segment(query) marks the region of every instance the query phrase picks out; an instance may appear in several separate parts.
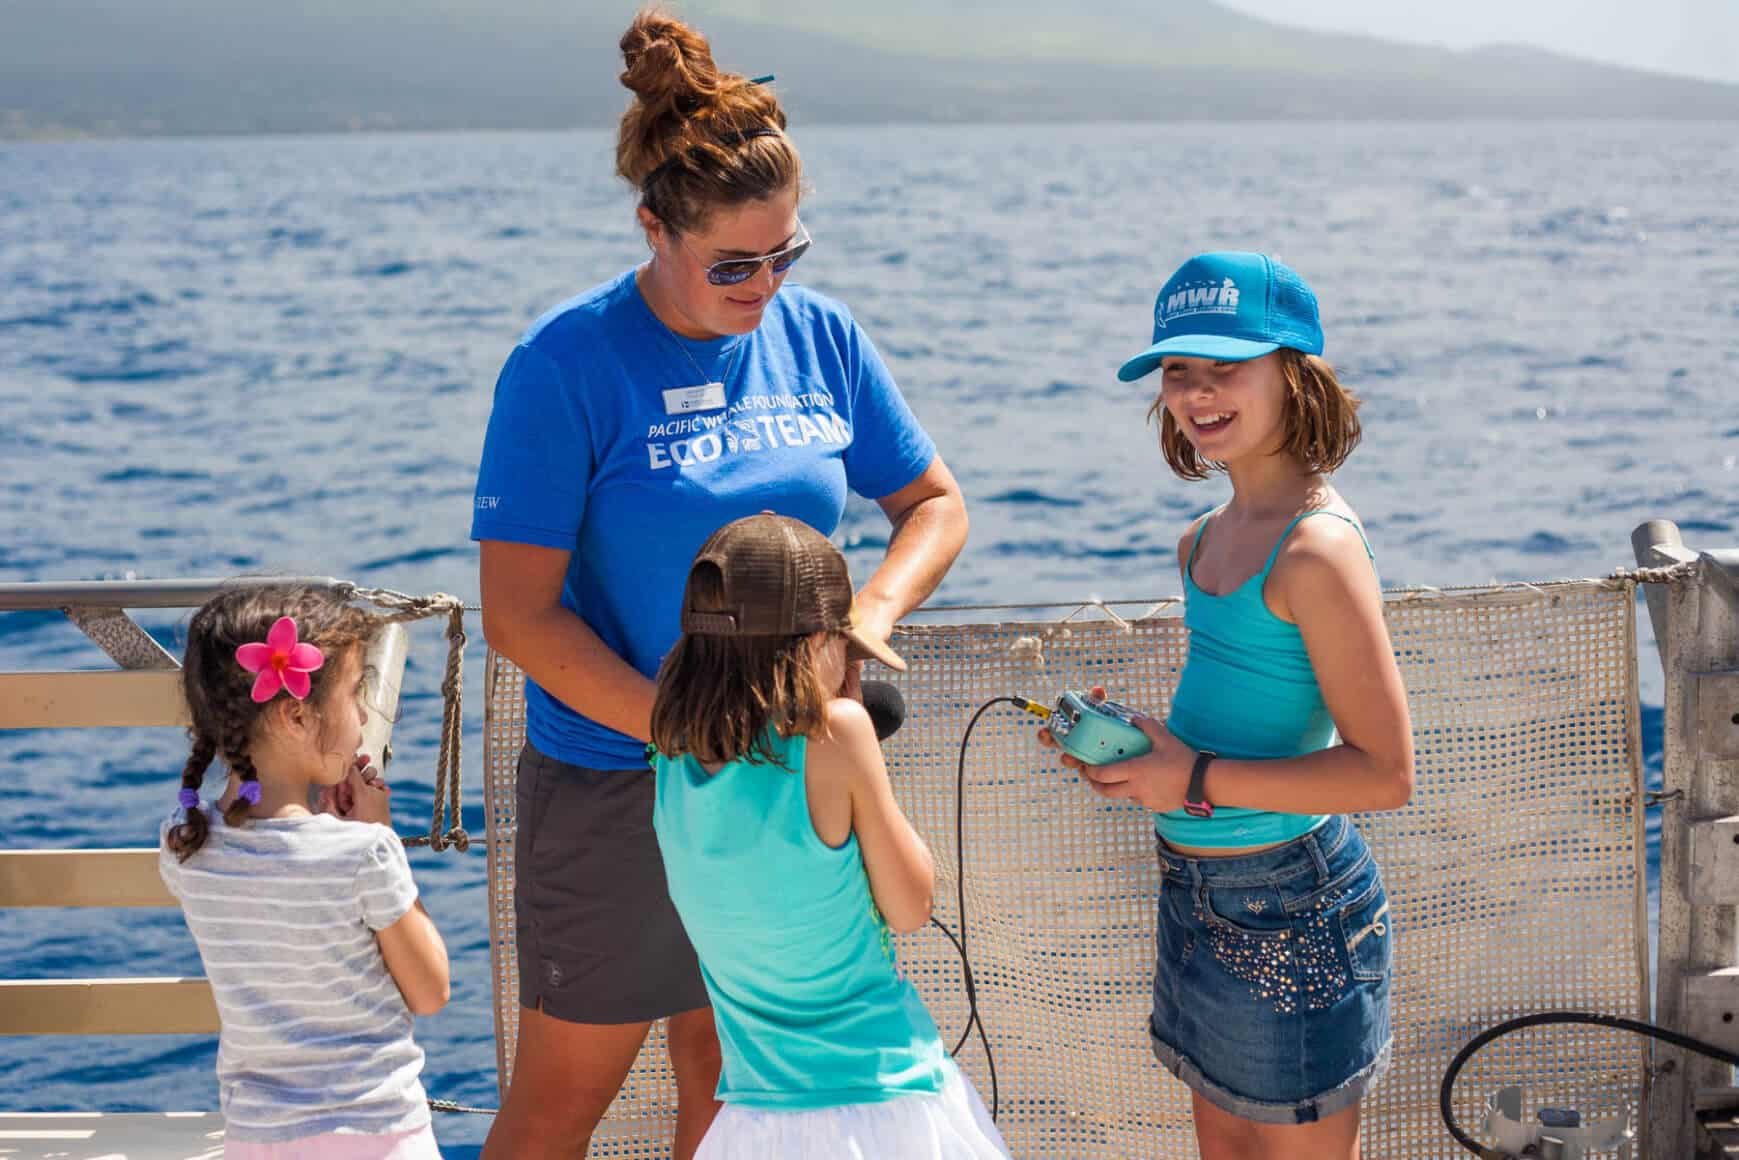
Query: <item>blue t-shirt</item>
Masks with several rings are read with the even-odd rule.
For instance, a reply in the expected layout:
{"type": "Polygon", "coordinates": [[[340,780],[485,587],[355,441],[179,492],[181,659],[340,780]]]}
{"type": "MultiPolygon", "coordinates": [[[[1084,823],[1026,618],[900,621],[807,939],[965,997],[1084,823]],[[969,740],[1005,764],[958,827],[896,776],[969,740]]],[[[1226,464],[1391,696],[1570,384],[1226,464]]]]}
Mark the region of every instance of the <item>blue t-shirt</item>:
{"type": "MultiPolygon", "coordinates": [[[[663,325],[647,306],[631,271],[553,309],[533,324],[508,358],[498,380],[479,473],[471,538],[539,545],[572,551],[561,599],[614,651],[650,678],[678,636],[681,596],[692,557],[709,534],[731,520],[768,510],[799,519],[830,535],[843,514],[847,488],[875,500],[907,486],[928,467],[936,452],[870,341],[842,304],[788,282],[773,298],[754,332],[707,341],[683,339],[663,325]]],[[[528,739],[538,750],[561,761],[597,769],[645,768],[645,744],[590,720],[529,681],[526,692],[528,739]]]]}

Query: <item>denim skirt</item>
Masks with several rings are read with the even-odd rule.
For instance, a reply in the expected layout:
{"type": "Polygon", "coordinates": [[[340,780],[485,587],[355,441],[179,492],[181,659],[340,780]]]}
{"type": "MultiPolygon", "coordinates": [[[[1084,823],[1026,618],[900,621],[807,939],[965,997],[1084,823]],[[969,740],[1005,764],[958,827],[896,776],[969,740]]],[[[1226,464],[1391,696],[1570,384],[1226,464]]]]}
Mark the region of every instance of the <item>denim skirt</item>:
{"type": "Polygon", "coordinates": [[[1300,1124],[1325,1118],[1356,1104],[1388,1066],[1391,1041],[1389,998],[1394,933],[1386,894],[1373,856],[1349,818],[1333,815],[1315,830],[1283,845],[1251,855],[1201,858],[1182,855],[1160,841],[1158,857],[1164,881],[1159,906],[1154,1005],[1149,1028],[1154,1051],[1161,1063],[1212,1104],[1240,1118],[1262,1123],[1300,1124]]]}

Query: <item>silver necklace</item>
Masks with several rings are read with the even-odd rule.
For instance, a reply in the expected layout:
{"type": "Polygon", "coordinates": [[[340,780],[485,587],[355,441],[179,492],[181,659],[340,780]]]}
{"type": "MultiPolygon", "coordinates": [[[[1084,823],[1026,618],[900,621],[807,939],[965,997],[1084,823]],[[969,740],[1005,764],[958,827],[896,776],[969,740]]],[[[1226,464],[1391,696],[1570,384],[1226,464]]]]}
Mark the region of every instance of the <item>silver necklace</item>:
{"type": "Polygon", "coordinates": [[[637,271],[636,283],[656,329],[660,331],[679,351],[693,368],[701,381],[696,385],[703,387],[717,386],[723,388],[734,373],[748,339],[747,334],[741,336],[736,348],[732,352],[725,374],[716,380],[709,376],[689,351],[682,340],[658,315],[651,307],[651,302],[639,280],[640,275],[637,271]]]}
{"type": "Polygon", "coordinates": [[[660,323],[667,336],[695,370],[701,381],[697,385],[709,387],[714,386],[724,387],[733,375],[748,341],[748,334],[741,335],[736,346],[730,354],[725,373],[715,380],[704,370],[680,338],[660,323]]]}

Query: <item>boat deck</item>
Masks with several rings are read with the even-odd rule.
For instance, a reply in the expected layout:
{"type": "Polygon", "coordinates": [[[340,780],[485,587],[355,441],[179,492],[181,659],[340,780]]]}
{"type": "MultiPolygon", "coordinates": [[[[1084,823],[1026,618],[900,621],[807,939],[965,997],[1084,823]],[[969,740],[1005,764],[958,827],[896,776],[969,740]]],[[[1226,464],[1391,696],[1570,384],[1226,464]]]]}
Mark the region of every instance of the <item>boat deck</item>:
{"type": "MultiPolygon", "coordinates": [[[[224,1123],[220,1112],[125,1114],[59,1112],[55,1113],[0,1113],[0,1160],[222,1160],[224,1123]]],[[[477,1160],[480,1149],[476,1146],[442,1146],[443,1160],[477,1160]]]]}

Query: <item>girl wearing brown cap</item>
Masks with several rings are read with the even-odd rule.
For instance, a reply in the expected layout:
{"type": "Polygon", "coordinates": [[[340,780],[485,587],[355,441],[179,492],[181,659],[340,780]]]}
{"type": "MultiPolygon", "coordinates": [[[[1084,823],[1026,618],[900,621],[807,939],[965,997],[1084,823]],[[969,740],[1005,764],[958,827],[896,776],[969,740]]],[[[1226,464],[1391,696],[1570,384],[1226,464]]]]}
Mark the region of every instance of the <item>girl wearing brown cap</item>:
{"type": "Polygon", "coordinates": [[[657,789],[654,822],[676,908],[697,950],[723,1048],[722,1110],[701,1145],[697,1160],[786,1160],[855,1157],[877,1160],[1000,1160],[1008,1155],[978,1096],[947,1053],[917,991],[897,970],[891,931],[913,932],[930,921],[935,872],[931,853],[899,808],[867,710],[856,700],[839,694],[853,646],[900,670],[905,662],[852,620],[852,586],[843,556],[828,540],[803,522],[765,513],[733,522],[705,541],[690,570],[681,613],[683,634],[661,670],[652,721],[657,789]]]}

